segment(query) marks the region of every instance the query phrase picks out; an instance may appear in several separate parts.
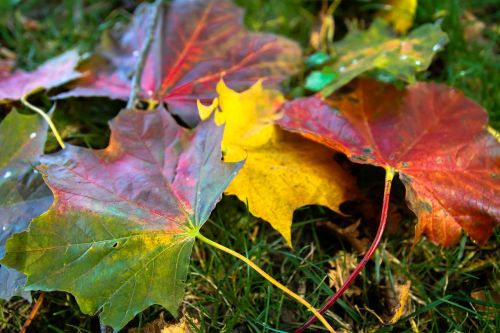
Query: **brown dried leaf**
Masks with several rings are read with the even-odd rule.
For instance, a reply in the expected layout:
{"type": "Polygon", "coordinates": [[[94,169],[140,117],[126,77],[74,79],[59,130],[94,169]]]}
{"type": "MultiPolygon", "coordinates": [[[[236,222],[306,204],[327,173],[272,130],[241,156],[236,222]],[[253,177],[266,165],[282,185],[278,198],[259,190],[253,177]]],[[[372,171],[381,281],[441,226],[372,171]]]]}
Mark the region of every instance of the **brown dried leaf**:
{"type": "MultiPolygon", "coordinates": [[[[356,267],[358,263],[357,255],[344,251],[340,251],[333,259],[329,261],[331,269],[328,271],[329,285],[332,289],[337,290],[342,286],[353,271],[356,267]]],[[[361,294],[361,290],[357,287],[354,286],[347,290],[345,294],[349,296],[353,295],[357,296],[361,294]]]]}
{"type": "Polygon", "coordinates": [[[337,235],[343,238],[351,244],[351,245],[358,254],[364,254],[368,249],[371,243],[369,239],[365,237],[360,237],[359,227],[361,220],[358,220],[357,222],[348,226],[343,228],[330,221],[322,222],[318,223],[318,226],[327,228],[332,231],[337,235]]]}
{"type": "Polygon", "coordinates": [[[164,320],[164,314],[162,311],[158,319],[146,324],[143,328],[132,328],[128,330],[128,333],[193,333],[195,332],[190,325],[190,321],[199,327],[198,320],[191,318],[188,321],[185,314],[177,323],[170,323],[164,320]]]}

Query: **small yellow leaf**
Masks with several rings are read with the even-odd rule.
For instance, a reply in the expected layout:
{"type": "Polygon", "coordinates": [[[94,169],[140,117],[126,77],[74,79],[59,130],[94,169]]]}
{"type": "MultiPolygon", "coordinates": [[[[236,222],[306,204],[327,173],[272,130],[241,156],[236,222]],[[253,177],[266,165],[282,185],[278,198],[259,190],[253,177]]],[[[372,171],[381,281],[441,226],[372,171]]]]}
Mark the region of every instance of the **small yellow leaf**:
{"type": "Polygon", "coordinates": [[[410,292],[411,282],[409,279],[404,285],[401,285],[399,292],[399,305],[390,321],[391,324],[396,324],[405,312],[409,297],[410,292]]]}
{"type": "Polygon", "coordinates": [[[388,0],[386,7],[387,9],[379,12],[379,16],[391,23],[396,31],[400,33],[406,33],[413,24],[413,20],[415,15],[417,4],[417,0],[388,0]]]}
{"type": "Polygon", "coordinates": [[[247,203],[252,214],[269,222],[280,233],[291,247],[291,226],[294,210],[302,206],[316,204],[326,206],[333,210],[338,211],[339,204],[353,196],[353,183],[351,178],[333,159],[335,152],[321,145],[308,140],[300,136],[282,131],[273,122],[280,117],[278,110],[284,99],[279,92],[262,88],[261,81],[240,94],[228,88],[222,80],[217,87],[219,98],[219,107],[225,118],[225,128],[222,144],[225,162],[233,162],[246,159],[244,166],[227,189],[225,194],[234,194],[242,201],[247,203]]]}

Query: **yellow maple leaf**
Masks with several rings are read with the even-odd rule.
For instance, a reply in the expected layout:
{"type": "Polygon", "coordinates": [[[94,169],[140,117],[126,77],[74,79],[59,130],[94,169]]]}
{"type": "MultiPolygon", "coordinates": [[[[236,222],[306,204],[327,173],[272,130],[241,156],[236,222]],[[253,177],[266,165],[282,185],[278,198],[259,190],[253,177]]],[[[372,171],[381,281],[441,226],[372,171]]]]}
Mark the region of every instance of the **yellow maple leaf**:
{"type": "Polygon", "coordinates": [[[247,203],[252,214],[269,222],[285,239],[291,247],[291,226],[294,210],[302,206],[316,204],[326,206],[337,212],[340,204],[354,195],[352,178],[333,160],[335,152],[321,145],[294,134],[288,133],[278,128],[274,123],[280,116],[278,110],[284,99],[280,92],[263,88],[260,81],[249,89],[241,93],[233,91],[221,81],[217,87],[218,97],[217,106],[200,106],[200,116],[204,119],[209,118],[211,111],[220,113],[218,122],[222,118],[225,125],[224,135],[221,146],[225,162],[233,162],[246,159],[244,166],[224,193],[235,195],[242,201],[247,203]]]}
{"type": "Polygon", "coordinates": [[[417,4],[417,0],[388,0],[386,5],[384,9],[379,12],[379,16],[391,23],[396,31],[401,33],[405,33],[412,26],[416,10],[417,4]]]}

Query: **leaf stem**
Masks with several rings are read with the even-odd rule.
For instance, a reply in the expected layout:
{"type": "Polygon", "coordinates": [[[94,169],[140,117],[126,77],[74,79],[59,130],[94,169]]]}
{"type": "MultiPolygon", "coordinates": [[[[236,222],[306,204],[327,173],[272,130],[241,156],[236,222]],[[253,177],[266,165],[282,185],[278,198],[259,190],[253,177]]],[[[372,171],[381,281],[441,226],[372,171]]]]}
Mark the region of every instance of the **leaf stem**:
{"type": "Polygon", "coordinates": [[[290,296],[306,307],[314,314],[315,318],[319,319],[327,329],[330,332],[335,332],[334,330],[322,315],[308,302],[300,296],[289,289],[264,271],[252,261],[239,253],[220,244],[213,241],[198,233],[196,236],[198,239],[208,244],[233,256],[243,261],[272,284],[277,287],[290,296]]]}
{"type": "Polygon", "coordinates": [[[47,122],[53,133],[57,141],[63,150],[65,147],[65,145],[57,129],[49,116],[41,109],[35,106],[26,100],[28,95],[24,95],[23,97],[22,95],[21,101],[25,106],[37,113],[47,122]]]}
{"type": "Polygon", "coordinates": [[[500,142],[500,133],[493,128],[494,127],[488,126],[488,128],[487,129],[490,134],[496,138],[496,140],[500,142]]]}
{"type": "Polygon", "coordinates": [[[41,292],[40,295],[36,301],[34,306],[31,311],[28,317],[22,327],[20,331],[20,333],[25,333],[27,329],[30,325],[32,321],[36,315],[43,302],[45,294],[45,292],[41,292]]]}
{"type": "Polygon", "coordinates": [[[146,40],[142,46],[137,63],[135,68],[134,75],[132,79],[130,95],[127,104],[127,108],[131,108],[135,107],[141,87],[140,88],[142,76],[145,65],[146,59],[151,45],[153,40],[154,31],[157,24],[162,0],[156,0],[153,6],[152,11],[152,17],[146,33],[146,40]]]}
{"type": "MultiPolygon", "coordinates": [[[[322,314],[326,312],[338,300],[354,281],[355,279],[363,269],[374,253],[382,238],[385,229],[387,218],[391,187],[395,172],[391,167],[386,167],[385,183],[384,192],[383,203],[379,227],[376,235],[370,247],[358,265],[343,285],[334,295],[330,297],[319,311],[322,314]]],[[[295,330],[294,333],[303,333],[310,325],[316,321],[316,317],[311,317],[303,326],[295,330]]]]}

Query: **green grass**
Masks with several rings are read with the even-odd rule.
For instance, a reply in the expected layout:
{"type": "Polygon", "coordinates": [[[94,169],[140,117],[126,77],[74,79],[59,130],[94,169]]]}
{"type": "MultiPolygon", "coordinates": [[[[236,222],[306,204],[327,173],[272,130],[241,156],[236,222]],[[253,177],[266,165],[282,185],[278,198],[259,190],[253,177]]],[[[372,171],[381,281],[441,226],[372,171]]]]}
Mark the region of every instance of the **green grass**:
{"type": "MultiPolygon", "coordinates": [[[[391,200],[393,224],[399,222],[392,234],[388,232],[375,256],[353,286],[361,291],[358,295],[345,296],[327,314],[327,319],[340,331],[353,332],[413,332],[412,324],[421,332],[496,332],[500,326],[498,247],[500,236],[498,231],[487,245],[480,248],[464,237],[456,248],[443,249],[423,240],[412,249],[414,218],[405,207],[403,186],[398,182],[395,186],[391,200]],[[412,281],[410,311],[395,325],[383,325],[376,316],[387,322],[395,306],[394,286],[408,280],[412,281]],[[482,292],[481,297],[471,297],[472,292],[482,292]]],[[[264,222],[251,216],[243,205],[232,197],[224,198],[202,230],[204,235],[251,258],[280,281],[306,297],[313,305],[318,306],[333,292],[328,285],[329,261],[354,251],[350,243],[316,224],[328,220],[345,226],[353,223],[370,206],[374,217],[363,217],[361,237],[372,237],[376,228],[383,183],[383,171],[372,167],[346,164],[358,177],[366,198],[364,202],[345,206],[355,217],[345,218],[319,207],[303,208],[296,212],[293,228],[294,249],[287,247],[280,236],[264,222]]],[[[244,264],[224,253],[197,242],[194,248],[185,300],[181,309],[200,324],[199,332],[288,332],[309,317],[308,311],[291,300],[244,264]]],[[[0,44],[17,54],[19,66],[31,70],[45,60],[71,48],[77,47],[84,51],[91,51],[98,41],[100,33],[117,22],[128,20],[133,1],[24,1],[0,1],[0,44]],[[26,18],[36,20],[38,28],[31,31],[26,24],[26,18]],[[75,18],[75,7],[81,13],[75,18]]],[[[450,37],[450,43],[434,63],[431,69],[422,79],[445,82],[460,89],[487,109],[493,126],[499,127],[500,95],[495,90],[498,85],[498,33],[494,33],[492,25],[498,18],[498,10],[493,1],[476,1],[472,2],[420,0],[416,23],[433,22],[445,10],[443,25],[450,37]],[[465,9],[473,9],[486,24],[485,42],[465,42],[461,33],[463,26],[459,19],[465,9]]],[[[297,39],[303,46],[307,47],[309,31],[321,6],[319,2],[292,0],[285,5],[285,1],[246,0],[237,2],[249,9],[245,21],[251,29],[271,31],[297,39]]],[[[55,121],[68,141],[93,148],[104,147],[110,135],[106,123],[124,104],[99,99],[83,104],[78,98],[59,103],[55,121]]],[[[97,318],[82,314],[72,296],[59,292],[47,293],[45,302],[30,327],[31,332],[96,332],[100,328],[97,318]]],[[[0,302],[0,332],[18,332],[31,308],[30,304],[18,297],[8,302],[0,302]]],[[[369,21],[379,5],[360,1],[345,2],[337,11],[338,39],[345,31],[342,18],[358,17],[369,21]]],[[[157,318],[163,310],[159,307],[152,307],[135,318],[126,328],[140,327],[157,318]]],[[[47,146],[48,152],[56,148],[52,137],[47,146]]],[[[312,331],[323,331],[322,326],[316,325],[312,331]]],[[[171,314],[165,313],[165,319],[172,319],[171,314]]]]}

